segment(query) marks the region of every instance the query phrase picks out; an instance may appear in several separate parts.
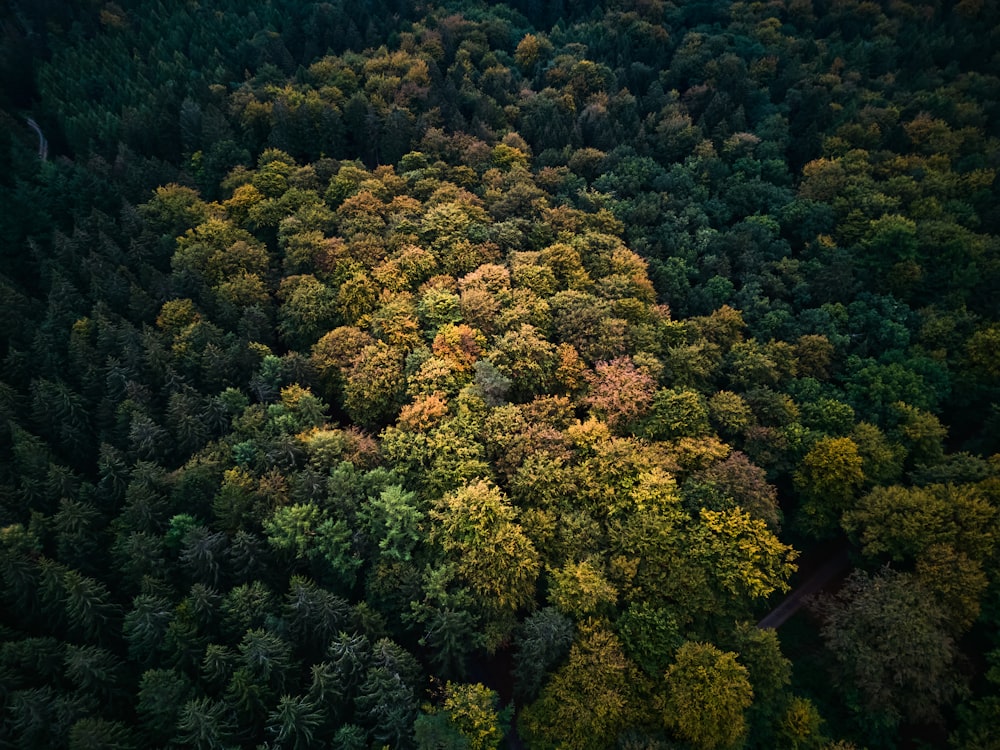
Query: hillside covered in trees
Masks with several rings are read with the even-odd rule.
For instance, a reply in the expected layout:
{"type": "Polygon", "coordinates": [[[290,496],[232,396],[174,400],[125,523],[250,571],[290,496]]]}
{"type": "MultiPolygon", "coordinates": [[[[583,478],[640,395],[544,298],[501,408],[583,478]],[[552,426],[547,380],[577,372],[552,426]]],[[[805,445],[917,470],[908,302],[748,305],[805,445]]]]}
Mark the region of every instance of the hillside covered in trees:
{"type": "Polygon", "coordinates": [[[987,0],[558,1],[238,0],[9,0],[0,15],[0,750],[148,748],[710,750],[994,749],[1000,746],[1000,8],[987,0]],[[815,566],[847,549],[851,568],[777,631],[755,626],[815,566]]]}

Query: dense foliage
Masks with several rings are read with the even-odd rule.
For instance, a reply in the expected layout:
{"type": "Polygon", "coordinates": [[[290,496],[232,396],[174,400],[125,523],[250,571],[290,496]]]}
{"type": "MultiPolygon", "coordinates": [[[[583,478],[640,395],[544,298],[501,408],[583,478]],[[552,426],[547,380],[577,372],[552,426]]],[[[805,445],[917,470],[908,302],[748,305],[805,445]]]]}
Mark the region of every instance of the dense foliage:
{"type": "Polygon", "coordinates": [[[494,748],[518,741],[531,748],[897,748],[912,741],[975,750],[1000,744],[1000,326],[1000,13],[991,2],[812,0],[665,2],[661,0],[418,4],[402,0],[9,3],[4,11],[0,82],[0,748],[494,748]],[[778,632],[753,625],[793,587],[797,563],[848,545],[854,569],[778,632]]]}

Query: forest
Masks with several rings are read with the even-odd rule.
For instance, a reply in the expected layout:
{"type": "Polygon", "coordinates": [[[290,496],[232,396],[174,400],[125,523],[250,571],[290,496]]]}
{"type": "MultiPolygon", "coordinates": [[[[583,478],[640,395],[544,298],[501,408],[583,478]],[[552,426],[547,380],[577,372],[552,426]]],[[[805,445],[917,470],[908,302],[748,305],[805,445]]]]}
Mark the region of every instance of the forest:
{"type": "Polygon", "coordinates": [[[0,750],[461,750],[765,750],[997,750],[1000,739],[1000,5],[989,0],[122,0],[7,0],[0,20],[0,750]],[[777,629],[757,624],[830,559],[844,564],[777,629]]]}

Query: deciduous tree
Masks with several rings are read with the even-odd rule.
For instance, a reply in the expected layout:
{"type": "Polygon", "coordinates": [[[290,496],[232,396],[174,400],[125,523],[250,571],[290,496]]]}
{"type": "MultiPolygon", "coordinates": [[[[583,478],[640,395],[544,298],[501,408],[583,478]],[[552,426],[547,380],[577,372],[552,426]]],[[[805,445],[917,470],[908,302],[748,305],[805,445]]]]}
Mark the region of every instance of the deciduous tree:
{"type": "Polygon", "coordinates": [[[543,689],[538,699],[522,711],[519,724],[522,734],[533,747],[546,749],[569,748],[580,750],[595,750],[611,746],[620,732],[638,718],[636,696],[638,669],[625,657],[618,639],[602,621],[591,621],[581,624],[577,639],[570,650],[568,662],[555,673],[543,689]]]}
{"type": "Polygon", "coordinates": [[[753,692],[746,668],[737,661],[737,655],[731,652],[723,652],[711,644],[688,641],[677,650],[675,662],[666,670],[667,696],[665,710],[665,722],[682,738],[697,748],[708,750],[736,747],[743,739],[746,731],[745,712],[753,701],[753,692]]]}
{"type": "Polygon", "coordinates": [[[941,710],[961,691],[963,680],[958,668],[958,650],[948,625],[948,616],[911,574],[897,572],[887,568],[873,576],[856,570],[837,594],[819,601],[818,610],[825,619],[821,631],[825,644],[835,658],[835,677],[864,726],[873,731],[892,731],[903,721],[939,722],[941,710]]]}
{"type": "Polygon", "coordinates": [[[494,614],[511,613],[534,602],[535,584],[540,568],[538,553],[516,520],[516,512],[501,491],[484,481],[479,481],[444,496],[429,513],[432,522],[431,537],[455,563],[459,574],[480,598],[486,611],[494,614]]]}
{"type": "Polygon", "coordinates": [[[795,486],[802,498],[799,513],[798,523],[805,530],[814,535],[822,537],[832,532],[841,514],[852,506],[856,494],[864,482],[863,463],[856,444],[849,438],[823,438],[816,442],[803,458],[794,476],[795,486]]]}

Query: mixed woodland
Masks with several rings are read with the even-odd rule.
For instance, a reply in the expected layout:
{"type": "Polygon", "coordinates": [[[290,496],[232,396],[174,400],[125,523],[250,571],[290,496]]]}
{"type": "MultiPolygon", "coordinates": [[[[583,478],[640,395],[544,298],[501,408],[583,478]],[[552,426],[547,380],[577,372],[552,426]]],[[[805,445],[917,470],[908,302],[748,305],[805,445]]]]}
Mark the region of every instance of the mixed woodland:
{"type": "Polygon", "coordinates": [[[726,750],[733,748],[996,750],[1000,743],[1000,6],[987,0],[509,0],[258,0],[8,0],[0,19],[0,750],[139,748],[726,750]],[[755,624],[815,569],[842,554],[846,570],[777,630],[755,624]]]}

